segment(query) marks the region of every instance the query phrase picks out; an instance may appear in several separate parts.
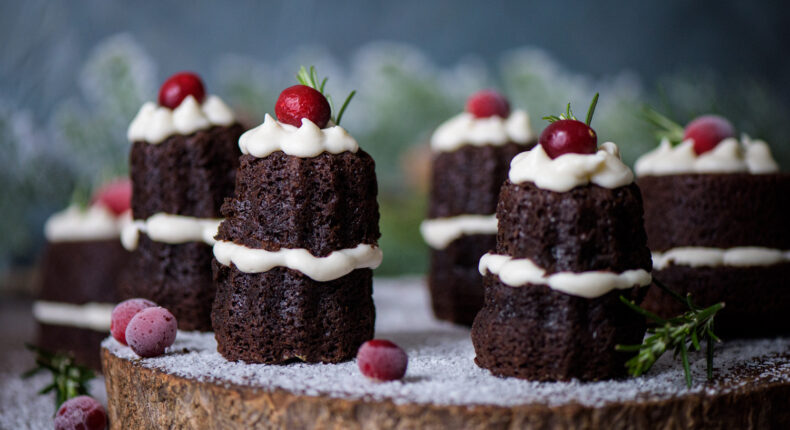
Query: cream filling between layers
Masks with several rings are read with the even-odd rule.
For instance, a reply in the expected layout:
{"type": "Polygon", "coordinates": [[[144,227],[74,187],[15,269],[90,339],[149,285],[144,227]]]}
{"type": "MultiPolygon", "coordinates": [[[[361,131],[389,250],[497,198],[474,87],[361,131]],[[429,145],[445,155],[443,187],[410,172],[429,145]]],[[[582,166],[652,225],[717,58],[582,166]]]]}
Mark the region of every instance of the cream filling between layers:
{"type": "Polygon", "coordinates": [[[696,267],[705,267],[728,266],[736,267],[767,266],[786,262],[790,262],[790,251],[759,247],[735,247],[726,249],[706,247],[677,247],[664,252],[652,252],[654,270],[661,270],[672,264],[696,267]]]}
{"type": "Polygon", "coordinates": [[[54,214],[47,219],[44,228],[45,237],[50,242],[63,242],[117,239],[124,225],[130,221],[128,212],[117,217],[108,209],[100,204],[96,204],[84,209],[74,204],[64,210],[54,214]]]}
{"type": "Polygon", "coordinates": [[[97,331],[109,331],[111,320],[111,314],[115,306],[115,304],[90,302],[85,304],[74,304],[58,302],[44,301],[35,301],[32,310],[34,319],[41,323],[53,325],[68,326],[89,329],[97,331]]]}
{"type": "Polygon", "coordinates": [[[536,145],[533,149],[520,153],[513,158],[509,172],[509,180],[514,183],[532,182],[539,188],[559,192],[566,192],[573,188],[591,183],[611,189],[627,185],[633,182],[634,176],[630,169],[621,161],[618,147],[613,142],[605,142],[599,147],[597,152],[593,154],[580,154],[570,153],[551,159],[540,144],[536,145]]]}
{"type": "Polygon", "coordinates": [[[506,119],[495,115],[487,118],[477,118],[467,112],[463,112],[448,120],[438,127],[431,138],[431,148],[436,151],[451,152],[465,145],[503,145],[509,142],[525,144],[534,138],[528,114],[522,110],[515,110],[506,119]]]}
{"type": "Polygon", "coordinates": [[[375,269],[380,265],[383,257],[381,250],[376,246],[365,244],[360,244],[353,248],[334,251],[326,256],[318,258],[305,249],[296,249],[282,248],[277,251],[269,251],[261,249],[254,249],[228,241],[217,241],[213,249],[214,255],[221,264],[228,266],[232,263],[241,271],[247,273],[259,273],[268,271],[276,267],[284,267],[298,271],[316,281],[323,282],[337,279],[357,269],[368,268],[375,269]]]}
{"type": "Polygon", "coordinates": [[[121,240],[123,247],[130,251],[137,248],[141,231],[154,241],[172,244],[178,244],[190,242],[202,242],[212,246],[215,242],[214,238],[222,219],[209,219],[163,213],[157,213],[145,220],[135,220],[124,227],[121,233],[121,240]]]}
{"type": "Polygon", "coordinates": [[[495,214],[487,215],[466,214],[452,217],[428,219],[424,220],[420,226],[421,233],[426,243],[434,249],[444,249],[453,241],[465,235],[482,234],[496,234],[498,224],[495,214]]]}
{"type": "Polygon", "coordinates": [[[642,269],[629,270],[619,273],[604,271],[590,271],[577,273],[571,272],[559,272],[547,276],[545,271],[529,259],[525,258],[514,258],[509,256],[487,253],[481,257],[479,264],[479,271],[481,275],[492,274],[497,275],[504,284],[513,287],[521,287],[528,283],[533,284],[546,285],[550,288],[568,294],[588,298],[596,298],[616,289],[627,289],[636,286],[648,286],[652,281],[651,274],[642,269]]]}
{"type": "Polygon", "coordinates": [[[179,106],[172,110],[149,101],[143,105],[131,123],[127,131],[127,137],[130,142],[144,141],[150,144],[159,144],[173,134],[189,135],[194,132],[214,126],[228,126],[235,122],[234,114],[230,109],[218,96],[208,95],[200,105],[194,97],[190,95],[185,98],[179,106]]]}
{"type": "Polygon", "coordinates": [[[274,152],[281,151],[289,155],[304,158],[316,157],[324,152],[336,154],[348,151],[355,153],[358,149],[358,142],[340,126],[332,126],[322,129],[308,119],[303,118],[301,127],[297,127],[279,122],[267,114],[262,124],[242,134],[239,140],[239,146],[243,154],[248,154],[258,158],[263,158],[274,152]]]}

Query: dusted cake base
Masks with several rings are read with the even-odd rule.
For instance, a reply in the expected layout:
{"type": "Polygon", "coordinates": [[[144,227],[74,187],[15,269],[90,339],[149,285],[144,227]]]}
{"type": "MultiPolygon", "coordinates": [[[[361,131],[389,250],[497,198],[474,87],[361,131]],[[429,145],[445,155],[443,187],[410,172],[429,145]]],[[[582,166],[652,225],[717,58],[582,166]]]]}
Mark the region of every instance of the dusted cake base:
{"type": "Polygon", "coordinates": [[[112,429],[143,428],[261,429],[276,428],[493,428],[786,428],[790,421],[790,411],[785,407],[790,399],[790,339],[772,339],[728,342],[716,348],[715,380],[704,384],[705,360],[703,355],[691,354],[691,369],[696,385],[686,390],[681,365],[668,354],[660,359],[647,375],[634,379],[587,383],[577,382],[535,382],[493,376],[473,363],[475,354],[466,329],[433,320],[424,283],[412,280],[376,281],[374,297],[378,308],[377,334],[401,345],[409,355],[409,368],[403,381],[377,384],[361,376],[354,361],[332,365],[294,363],[286,366],[229,362],[217,353],[212,334],[179,332],[176,342],[165,356],[140,360],[131,350],[111,339],[105,340],[103,354],[108,395],[108,413],[112,429]]]}
{"type": "Polygon", "coordinates": [[[515,288],[503,284],[496,275],[485,276],[486,297],[485,306],[476,317],[471,334],[477,356],[474,361],[481,367],[488,369],[495,375],[508,376],[537,381],[597,380],[609,379],[626,375],[625,362],[630,354],[615,351],[615,344],[640,344],[646,330],[643,318],[619,301],[620,294],[638,302],[641,289],[616,290],[594,299],[581,298],[553,290],[546,286],[530,284],[515,288]]]}
{"type": "Polygon", "coordinates": [[[484,299],[483,288],[483,277],[479,274],[478,266],[480,257],[487,252],[494,249],[496,235],[472,235],[462,237],[452,242],[443,250],[431,250],[431,262],[428,282],[432,305],[434,313],[437,318],[455,323],[471,326],[478,311],[482,308],[484,299]]]}
{"type": "Polygon", "coordinates": [[[318,282],[296,271],[280,267],[261,273],[243,273],[234,266],[225,266],[213,260],[217,291],[212,313],[212,321],[220,354],[229,360],[242,360],[246,362],[279,364],[294,361],[337,363],[353,358],[361,344],[373,337],[375,312],[372,296],[372,270],[359,269],[333,281],[318,282]]]}
{"type": "MultiPolygon", "coordinates": [[[[715,333],[723,338],[746,337],[762,337],[774,335],[790,335],[790,262],[768,266],[740,267],[696,267],[673,265],[653,272],[653,277],[682,295],[690,292],[695,303],[701,306],[707,306],[720,302],[725,302],[725,308],[720,311],[715,318],[715,333]]],[[[651,286],[643,303],[643,307],[665,317],[673,316],[685,311],[685,306],[655,286],[651,286]]]]}
{"type": "Polygon", "coordinates": [[[167,244],[150,240],[145,234],[141,233],[138,247],[133,253],[131,267],[128,275],[121,281],[121,293],[124,299],[139,297],[146,298],[170,310],[177,319],[179,330],[211,331],[210,312],[215,290],[212,280],[211,262],[213,257],[212,247],[200,242],[193,242],[182,244],[167,244]]]}

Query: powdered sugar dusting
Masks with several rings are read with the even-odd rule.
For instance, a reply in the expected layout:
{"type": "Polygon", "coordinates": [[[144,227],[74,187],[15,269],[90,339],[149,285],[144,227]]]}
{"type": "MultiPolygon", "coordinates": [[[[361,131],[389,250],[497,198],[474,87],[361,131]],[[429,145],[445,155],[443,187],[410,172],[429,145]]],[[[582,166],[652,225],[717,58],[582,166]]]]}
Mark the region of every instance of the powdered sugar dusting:
{"type": "Polygon", "coordinates": [[[491,405],[510,406],[528,404],[562,405],[571,403],[594,406],[637,399],[658,400],[691,393],[719,394],[765,383],[790,383],[790,338],[729,342],[717,347],[715,381],[705,384],[705,360],[702,354],[693,354],[691,367],[695,383],[691,389],[686,389],[682,368],[668,355],[662,358],[646,376],[632,379],[586,383],[575,381],[564,383],[542,383],[496,377],[474,364],[474,352],[468,329],[437,321],[432,316],[424,283],[420,278],[393,280],[377,280],[374,285],[377,314],[376,337],[389,339],[400,345],[409,355],[408,369],[404,380],[381,383],[371,382],[361,375],[355,361],[338,364],[293,364],[282,366],[229,362],[216,352],[216,343],[212,333],[179,332],[175,343],[163,357],[142,359],[110,337],[103,342],[103,346],[119,357],[135,361],[145,367],[192,379],[216,383],[226,386],[239,385],[257,387],[267,390],[282,389],[298,394],[373,400],[391,400],[396,403],[427,403],[445,405],[491,405]]]}

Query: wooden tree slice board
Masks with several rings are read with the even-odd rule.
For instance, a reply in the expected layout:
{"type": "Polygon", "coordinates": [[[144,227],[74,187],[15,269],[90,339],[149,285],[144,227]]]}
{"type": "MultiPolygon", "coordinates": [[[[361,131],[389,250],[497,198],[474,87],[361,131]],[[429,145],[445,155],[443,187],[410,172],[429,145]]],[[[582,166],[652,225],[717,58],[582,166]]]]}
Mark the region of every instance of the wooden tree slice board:
{"type": "Polygon", "coordinates": [[[790,338],[727,342],[717,349],[715,381],[705,382],[705,357],[694,355],[692,364],[695,386],[686,390],[681,367],[668,357],[663,357],[648,375],[634,379],[594,382],[541,383],[495,377],[476,366],[468,330],[436,321],[431,317],[425,286],[421,279],[377,281],[374,287],[378,315],[377,337],[388,338],[403,346],[409,355],[409,369],[404,380],[378,384],[361,376],[354,362],[331,365],[297,363],[281,366],[227,362],[216,352],[212,333],[179,332],[176,342],[163,357],[140,359],[130,349],[109,338],[103,342],[102,357],[107,386],[108,410],[112,429],[147,428],[249,429],[260,428],[585,428],[790,428],[790,338]]]}

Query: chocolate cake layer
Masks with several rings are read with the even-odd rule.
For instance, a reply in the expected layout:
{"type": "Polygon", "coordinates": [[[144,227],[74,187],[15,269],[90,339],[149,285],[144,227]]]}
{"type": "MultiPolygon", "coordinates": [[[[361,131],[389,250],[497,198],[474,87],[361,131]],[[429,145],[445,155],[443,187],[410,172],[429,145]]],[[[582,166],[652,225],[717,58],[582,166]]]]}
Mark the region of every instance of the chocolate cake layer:
{"type": "Polygon", "coordinates": [[[236,124],[229,126],[216,126],[187,135],[172,135],[159,144],[151,144],[144,142],[133,142],[130,158],[130,174],[133,186],[132,201],[134,219],[145,219],[159,212],[203,218],[218,218],[224,198],[232,195],[238,159],[241,154],[238,145],[238,140],[244,129],[241,125],[236,124]]]}
{"type": "Polygon", "coordinates": [[[692,246],[726,248],[741,246],[759,246],[785,250],[790,249],[790,228],[786,227],[790,211],[790,174],[771,174],[759,175],[735,173],[731,174],[686,174],[659,176],[645,176],[637,179],[644,196],[645,220],[649,248],[654,251],[662,251],[679,246],[692,246]]]}
{"type": "Polygon", "coordinates": [[[317,282],[296,271],[280,267],[261,273],[243,273],[234,266],[224,266],[215,260],[213,264],[215,281],[218,288],[211,316],[219,353],[229,360],[261,363],[280,364],[295,360],[334,363],[354,358],[360,345],[374,336],[375,309],[372,298],[372,270],[361,268],[333,281],[317,282]]]}
{"type": "Polygon", "coordinates": [[[645,331],[645,319],[619,301],[620,294],[638,303],[643,289],[615,290],[595,299],[587,299],[555,291],[544,285],[527,285],[515,288],[505,285],[494,275],[485,275],[485,306],[477,315],[471,333],[476,354],[475,363],[496,375],[516,377],[535,381],[599,380],[625,376],[626,372],[625,362],[633,354],[615,351],[615,344],[641,344],[645,331]]]}
{"type": "Polygon", "coordinates": [[[71,353],[77,362],[81,364],[92,368],[96,370],[101,370],[100,351],[100,346],[102,341],[109,336],[109,330],[105,331],[98,331],[76,327],[45,324],[38,323],[38,331],[37,344],[46,351],[58,351],[71,353]]]}
{"type": "Polygon", "coordinates": [[[495,235],[471,235],[462,237],[453,241],[444,249],[431,251],[430,271],[428,277],[428,282],[433,310],[436,317],[443,320],[471,326],[477,313],[483,307],[483,278],[480,274],[478,268],[479,260],[482,255],[494,249],[496,240],[495,235]]]}
{"type": "MultiPolygon", "coordinates": [[[[715,331],[718,336],[725,338],[757,338],[790,335],[790,262],[766,266],[738,267],[727,266],[709,267],[694,267],[679,265],[673,265],[653,272],[653,277],[680,294],[691,293],[693,301],[699,306],[707,306],[723,301],[726,305],[715,318],[715,331]]],[[[665,317],[675,316],[687,310],[686,306],[671,297],[656,286],[651,286],[643,303],[643,307],[665,317]]]]}
{"type": "Polygon", "coordinates": [[[215,290],[212,280],[211,261],[213,257],[212,247],[201,242],[192,242],[181,244],[170,244],[152,241],[145,234],[141,232],[138,248],[133,254],[129,272],[121,281],[121,294],[124,299],[139,297],[149,299],[171,311],[178,321],[178,328],[182,330],[192,330],[211,331],[210,312],[215,290]]]}
{"type": "Polygon", "coordinates": [[[650,271],[652,265],[651,254],[647,247],[642,215],[642,199],[639,188],[634,184],[613,189],[592,185],[577,187],[562,193],[541,189],[529,182],[514,184],[508,180],[502,187],[497,213],[498,222],[497,253],[518,258],[529,258],[549,274],[561,271],[579,272],[597,270],[609,270],[617,272],[639,268],[650,271]]]}
{"type": "Polygon", "coordinates": [[[248,155],[242,156],[234,197],[226,201],[221,210],[226,219],[221,225],[217,238],[254,248],[275,251],[281,248],[305,248],[319,258],[337,250],[355,247],[360,244],[375,244],[380,235],[378,223],[377,185],[374,160],[365,152],[359,149],[356,153],[346,152],[338,154],[323,153],[317,157],[303,158],[288,155],[278,151],[264,158],[258,158],[248,155]]]}
{"type": "Polygon", "coordinates": [[[510,142],[501,146],[486,145],[482,146],[466,145],[452,152],[437,152],[432,157],[432,166],[428,218],[449,217],[464,214],[491,214],[495,212],[500,188],[507,178],[511,160],[517,154],[531,148],[535,142],[523,145],[510,142]]]}
{"type": "Polygon", "coordinates": [[[41,264],[42,282],[38,299],[47,301],[80,304],[91,302],[114,303],[118,300],[117,284],[122,273],[130,260],[131,254],[122,247],[119,239],[61,242],[47,243],[41,264]]]}

